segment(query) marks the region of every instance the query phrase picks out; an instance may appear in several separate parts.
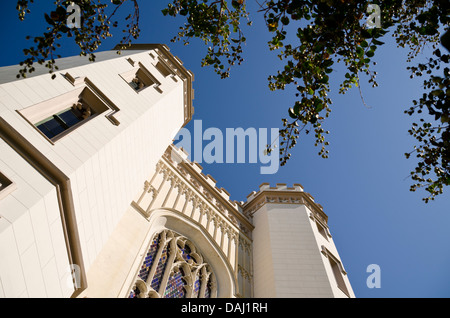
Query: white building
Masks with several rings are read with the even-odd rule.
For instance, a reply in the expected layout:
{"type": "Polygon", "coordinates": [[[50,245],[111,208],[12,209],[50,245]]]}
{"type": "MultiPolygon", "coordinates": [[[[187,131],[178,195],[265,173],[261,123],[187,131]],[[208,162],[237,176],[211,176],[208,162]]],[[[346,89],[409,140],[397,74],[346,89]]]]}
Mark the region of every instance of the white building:
{"type": "Polygon", "coordinates": [[[38,69],[31,78],[16,80],[17,67],[0,67],[0,297],[332,297],[355,297],[328,228],[326,215],[299,183],[292,186],[263,184],[243,202],[232,201],[227,190],[216,188],[216,182],[211,176],[203,174],[201,166],[188,160],[186,152],[171,145],[176,134],[193,116],[193,76],[165,45],[134,45],[120,55],[113,51],[98,53],[96,63],[89,63],[79,57],[64,58],[58,61],[59,71],[55,80],[43,69],[38,69]]]}

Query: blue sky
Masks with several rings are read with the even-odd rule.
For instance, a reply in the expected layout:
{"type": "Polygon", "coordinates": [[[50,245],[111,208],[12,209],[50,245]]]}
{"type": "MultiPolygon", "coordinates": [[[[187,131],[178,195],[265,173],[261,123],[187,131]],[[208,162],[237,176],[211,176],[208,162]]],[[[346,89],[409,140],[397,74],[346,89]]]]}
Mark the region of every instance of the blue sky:
{"type": "MultiPolygon", "coordinates": [[[[422,94],[421,80],[410,80],[406,68],[406,50],[397,49],[389,33],[385,38],[386,43],[376,54],[379,87],[374,88],[362,80],[362,91],[369,108],[363,106],[358,89],[353,89],[343,96],[336,91],[345,73],[341,67],[331,74],[333,111],[323,127],[331,132],[328,137],[330,156],[326,160],[317,155],[319,149],[313,146],[313,136],[304,136],[293,150],[291,160],[274,175],[260,175],[260,164],[202,164],[205,174],[211,174],[218,182],[218,186],[227,189],[233,199],[242,201],[263,182],[292,184],[299,183],[321,204],[328,215],[331,232],[357,297],[450,297],[450,250],[448,246],[450,239],[450,198],[448,189],[434,201],[425,204],[421,199],[425,192],[410,192],[411,179],[407,178],[415,164],[414,160],[406,160],[403,154],[413,149],[414,141],[407,132],[411,124],[411,118],[403,112],[422,94]],[[371,264],[378,264],[381,270],[381,288],[369,289],[366,284],[367,268],[371,264]]],[[[287,118],[287,109],[293,105],[295,95],[288,90],[272,92],[268,89],[267,77],[272,74],[282,65],[276,56],[277,52],[269,51],[267,43],[271,35],[265,30],[261,15],[256,13],[255,1],[248,1],[254,25],[245,29],[248,44],[244,47],[245,63],[232,69],[230,78],[222,80],[209,68],[202,68],[199,64],[207,49],[200,41],[194,41],[188,46],[170,42],[182,20],[162,16],[161,10],[168,1],[154,1],[140,1],[141,35],[137,43],[163,43],[169,45],[172,53],[180,58],[195,75],[194,120],[202,120],[203,130],[214,126],[225,132],[225,128],[281,128],[281,118],[287,118]]],[[[46,28],[42,13],[51,6],[52,1],[31,5],[32,12],[23,23],[18,20],[14,1],[1,1],[1,36],[4,46],[2,53],[1,66],[18,64],[23,57],[22,49],[31,45],[25,39],[25,35],[37,35],[46,28]]],[[[62,41],[61,56],[78,55],[75,45],[62,41]]],[[[99,50],[109,50],[119,41],[121,34],[116,32],[115,37],[104,42],[99,50]]],[[[193,122],[186,127],[192,130],[193,122]]]]}

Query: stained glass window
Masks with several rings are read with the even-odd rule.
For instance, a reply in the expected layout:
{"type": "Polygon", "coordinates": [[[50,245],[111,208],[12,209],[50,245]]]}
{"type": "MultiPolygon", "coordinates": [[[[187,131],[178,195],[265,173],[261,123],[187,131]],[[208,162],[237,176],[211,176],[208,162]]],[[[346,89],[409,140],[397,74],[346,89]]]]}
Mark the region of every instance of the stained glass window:
{"type": "Polygon", "coordinates": [[[165,298],[185,298],[186,294],[185,288],[183,287],[187,284],[186,283],[182,277],[185,275],[183,273],[180,269],[180,271],[171,276],[168,281],[164,295],[165,298]]]}
{"type": "Polygon", "coordinates": [[[202,297],[202,289],[205,298],[216,297],[215,282],[215,277],[208,263],[205,263],[201,254],[187,238],[169,230],[165,230],[160,233],[155,235],[143,259],[134,284],[131,288],[128,297],[133,298],[161,297],[168,298],[193,298],[202,297]],[[188,280],[195,283],[191,286],[187,284],[188,280]],[[162,295],[158,292],[163,289],[162,295]]]}
{"type": "Polygon", "coordinates": [[[189,246],[185,245],[184,248],[181,249],[182,254],[183,258],[187,261],[192,258],[191,257],[190,255],[191,253],[191,248],[190,250],[189,246]]]}
{"type": "Polygon", "coordinates": [[[158,291],[160,286],[162,277],[167,263],[168,251],[168,246],[167,244],[164,248],[160,258],[158,264],[156,271],[151,282],[151,286],[154,290],[158,291]]]}
{"type": "Polygon", "coordinates": [[[140,292],[140,291],[138,287],[134,287],[130,292],[129,298],[136,298],[138,294],[139,296],[140,292]]]}
{"type": "Polygon", "coordinates": [[[194,284],[194,289],[192,295],[193,298],[197,298],[199,294],[201,283],[201,281],[199,276],[197,273],[196,278],[194,284]]]}
{"type": "Polygon", "coordinates": [[[159,236],[156,236],[153,240],[149,250],[147,254],[141,267],[141,269],[139,273],[139,277],[144,281],[146,281],[154,259],[158,250],[159,236]]]}
{"type": "Polygon", "coordinates": [[[211,282],[210,278],[207,282],[206,288],[205,291],[205,298],[210,298],[211,296],[211,282]]]}

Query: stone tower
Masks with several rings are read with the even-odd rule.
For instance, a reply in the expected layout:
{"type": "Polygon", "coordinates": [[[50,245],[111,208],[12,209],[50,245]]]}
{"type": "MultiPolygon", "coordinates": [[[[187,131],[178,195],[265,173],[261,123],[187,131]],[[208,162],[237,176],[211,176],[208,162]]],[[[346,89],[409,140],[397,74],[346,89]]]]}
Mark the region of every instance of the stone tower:
{"type": "Polygon", "coordinates": [[[259,192],[252,192],[243,206],[244,214],[252,218],[254,229],[252,233],[253,243],[253,259],[254,297],[355,297],[327,225],[328,217],[323,211],[321,205],[316,203],[311,195],[303,191],[303,187],[299,183],[289,187],[284,184],[277,184],[275,188],[267,184],[261,184],[259,192]]]}

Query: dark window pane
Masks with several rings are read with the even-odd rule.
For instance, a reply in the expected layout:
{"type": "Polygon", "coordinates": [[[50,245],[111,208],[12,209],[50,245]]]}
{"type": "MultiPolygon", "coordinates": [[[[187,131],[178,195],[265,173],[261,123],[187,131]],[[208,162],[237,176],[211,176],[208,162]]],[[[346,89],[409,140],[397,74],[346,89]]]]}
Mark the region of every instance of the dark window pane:
{"type": "MultiPolygon", "coordinates": [[[[51,139],[73,126],[83,121],[83,115],[81,111],[73,108],[69,108],[44,120],[34,125],[49,138],[51,139]]],[[[88,116],[92,115],[93,112],[89,110],[88,116]]]]}
{"type": "Polygon", "coordinates": [[[64,131],[64,129],[56,119],[53,118],[41,124],[37,125],[37,128],[43,132],[48,138],[52,138],[64,131]]]}
{"type": "Polygon", "coordinates": [[[66,123],[68,127],[70,127],[76,124],[82,120],[82,118],[77,117],[71,109],[69,109],[64,112],[59,114],[58,116],[66,123]]]}

